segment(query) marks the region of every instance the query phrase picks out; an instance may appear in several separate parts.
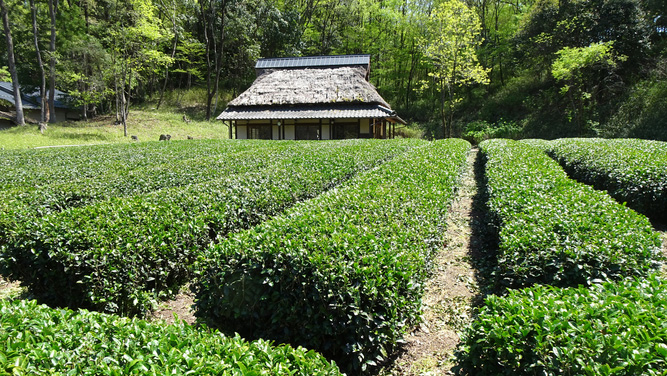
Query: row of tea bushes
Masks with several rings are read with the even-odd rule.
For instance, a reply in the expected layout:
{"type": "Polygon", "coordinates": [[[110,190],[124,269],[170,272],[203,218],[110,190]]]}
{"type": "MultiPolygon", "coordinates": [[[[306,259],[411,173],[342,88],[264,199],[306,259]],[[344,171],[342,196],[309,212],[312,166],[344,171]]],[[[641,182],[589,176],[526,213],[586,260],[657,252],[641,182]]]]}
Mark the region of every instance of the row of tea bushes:
{"type": "Polygon", "coordinates": [[[196,285],[196,314],[208,324],[226,331],[239,333],[246,338],[266,338],[314,349],[335,360],[348,374],[360,374],[387,357],[403,334],[419,317],[424,282],[427,277],[432,256],[442,245],[446,214],[459,182],[459,175],[471,145],[465,141],[449,139],[430,143],[410,150],[378,168],[359,175],[345,185],[292,208],[285,213],[250,230],[232,235],[212,248],[207,256],[210,263],[196,285]]]}
{"type": "Polygon", "coordinates": [[[156,162],[152,165],[136,167],[132,169],[107,170],[94,177],[64,181],[57,180],[31,187],[14,187],[3,192],[2,205],[4,212],[19,213],[26,215],[44,215],[74,207],[83,206],[117,197],[125,197],[173,187],[179,187],[226,177],[233,174],[256,170],[292,158],[302,151],[297,148],[278,147],[272,148],[259,148],[243,151],[228,151],[218,155],[193,159],[180,159],[156,162]]]}
{"type": "Polygon", "coordinates": [[[498,261],[501,274],[511,274],[518,287],[537,282],[554,285],[539,285],[517,290],[509,290],[506,296],[489,296],[472,324],[464,333],[459,351],[458,375],[663,375],[667,370],[667,283],[654,275],[649,274],[658,258],[659,238],[649,230],[648,220],[589,187],[565,178],[562,169],[542,152],[537,144],[500,140],[493,140],[482,145],[487,161],[488,186],[490,197],[489,206],[499,223],[501,248],[498,261]],[[532,278],[517,278],[516,270],[532,272],[532,278]],[[616,280],[595,282],[594,278],[616,280]],[[549,209],[558,203],[557,210],[549,209]],[[516,194],[507,194],[515,188],[516,194]]]}
{"type": "Polygon", "coordinates": [[[224,153],[220,155],[193,160],[189,159],[175,161],[171,163],[157,163],[151,166],[144,166],[133,170],[108,172],[95,178],[80,179],[65,183],[60,182],[29,188],[15,188],[3,191],[3,196],[0,200],[0,240],[20,222],[29,221],[70,208],[90,205],[100,201],[115,199],[176,187],[183,187],[196,183],[202,183],[231,176],[270,167],[294,158],[302,153],[307,148],[282,148],[278,146],[273,149],[256,148],[248,151],[224,153]]]}
{"type": "Polygon", "coordinates": [[[169,165],[177,161],[202,159],[240,152],[276,146],[268,141],[238,142],[234,140],[207,140],[203,141],[178,141],[168,143],[148,142],[133,144],[121,144],[22,150],[2,151],[0,161],[0,191],[15,188],[30,188],[61,183],[66,183],[84,179],[101,179],[109,174],[123,174],[136,169],[158,165],[169,165]]]}
{"type": "Polygon", "coordinates": [[[237,336],[229,337],[203,329],[198,329],[183,323],[172,325],[159,324],[84,311],[75,312],[63,309],[54,309],[38,305],[33,301],[0,301],[0,374],[15,375],[129,375],[299,375],[342,375],[335,365],[313,351],[284,345],[276,346],[263,340],[248,342],[237,336]]]}
{"type": "Polygon", "coordinates": [[[476,375],[592,375],[634,376],[639,375],[665,375],[667,369],[667,281],[652,277],[647,279],[629,279],[618,282],[608,282],[587,287],[558,288],[547,286],[541,286],[511,291],[504,297],[490,296],[464,337],[461,351],[464,355],[459,374],[476,375]]]}
{"type": "MultiPolygon", "coordinates": [[[[4,191],[0,203],[0,239],[7,228],[15,226],[15,222],[29,220],[73,207],[79,207],[114,198],[131,196],[173,187],[180,187],[227,177],[231,175],[269,168],[310,153],[317,149],[316,153],[321,153],[324,148],[334,154],[336,149],[350,147],[350,142],[334,142],[325,144],[309,143],[276,143],[270,146],[263,142],[236,145],[224,140],[220,143],[228,144],[228,148],[211,149],[211,142],[203,142],[203,146],[192,140],[191,145],[195,150],[205,148],[203,157],[179,159],[190,155],[193,150],[182,150],[183,142],[176,147],[170,155],[167,151],[169,145],[160,149],[152,164],[147,163],[144,154],[154,150],[150,148],[141,149],[139,153],[142,164],[131,169],[107,170],[100,170],[98,176],[64,182],[60,176],[54,176],[52,181],[31,187],[15,187],[4,191]],[[159,156],[171,155],[167,161],[159,156]]],[[[105,149],[91,148],[82,150],[93,154],[94,158],[84,152],[82,159],[100,160],[105,149]]]]}
{"type": "Polygon", "coordinates": [[[549,155],[560,163],[570,176],[580,181],[593,186],[597,189],[605,190],[613,197],[621,202],[627,202],[628,206],[644,214],[661,219],[667,219],[667,142],[632,139],[617,139],[613,140],[597,139],[561,139],[550,142],[550,147],[546,150],[549,155]]]}
{"type": "Polygon", "coordinates": [[[486,160],[486,173],[489,197],[488,208],[499,231],[498,281],[502,286],[516,288],[538,283],[559,286],[573,286],[590,283],[595,280],[618,279],[628,276],[645,276],[655,269],[661,245],[661,238],[653,229],[647,218],[638,214],[613,200],[606,194],[569,178],[558,164],[541,151],[526,144],[509,140],[489,140],[479,145],[486,160]]]}
{"type": "Polygon", "coordinates": [[[39,218],[17,222],[15,227],[5,233],[0,252],[0,273],[9,278],[21,281],[37,299],[51,305],[91,309],[127,315],[141,314],[150,309],[155,300],[170,296],[192,278],[197,269],[202,250],[229,233],[254,226],[299,201],[313,197],[351,177],[361,170],[372,167],[420,142],[413,140],[399,140],[383,143],[370,140],[346,142],[302,149],[307,151],[270,167],[190,186],[167,189],[126,198],[116,198],[86,206],[68,209],[39,218]]]}

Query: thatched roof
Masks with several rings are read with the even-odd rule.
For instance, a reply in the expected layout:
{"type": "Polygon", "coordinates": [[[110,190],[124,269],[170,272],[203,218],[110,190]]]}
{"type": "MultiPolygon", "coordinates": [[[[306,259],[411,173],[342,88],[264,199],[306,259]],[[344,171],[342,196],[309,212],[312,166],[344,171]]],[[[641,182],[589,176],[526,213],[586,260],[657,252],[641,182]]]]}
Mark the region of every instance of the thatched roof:
{"type": "Polygon", "coordinates": [[[228,107],[247,106],[305,105],[341,103],[376,103],[388,108],[390,107],[382,98],[371,84],[365,80],[366,71],[359,67],[341,67],[328,69],[299,69],[270,71],[257,78],[250,88],[229,103],[228,107]]]}

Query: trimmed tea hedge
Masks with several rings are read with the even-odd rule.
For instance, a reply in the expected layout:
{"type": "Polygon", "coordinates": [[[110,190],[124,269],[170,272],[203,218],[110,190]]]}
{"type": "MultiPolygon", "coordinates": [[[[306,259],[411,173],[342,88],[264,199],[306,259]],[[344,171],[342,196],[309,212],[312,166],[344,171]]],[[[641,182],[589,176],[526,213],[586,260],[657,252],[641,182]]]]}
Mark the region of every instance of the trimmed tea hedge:
{"type": "Polygon", "coordinates": [[[73,208],[39,218],[21,220],[5,234],[6,242],[0,249],[0,272],[11,279],[20,280],[37,299],[50,305],[92,309],[128,315],[141,314],[150,309],[155,299],[168,297],[193,277],[202,250],[228,233],[253,226],[280,212],[297,201],[313,197],[349,178],[359,171],[376,165],[420,141],[409,140],[380,143],[374,140],[322,143],[304,143],[292,157],[266,168],[200,184],[162,190],[142,195],[113,199],[78,208],[73,208]]]}
{"type": "Polygon", "coordinates": [[[312,348],[337,361],[347,373],[359,374],[387,357],[403,334],[419,318],[423,285],[427,277],[432,256],[442,245],[446,214],[458,184],[460,171],[471,145],[466,141],[454,139],[430,143],[410,150],[376,169],[359,175],[341,188],[332,190],[250,230],[234,234],[211,248],[208,257],[210,264],[196,285],[196,314],[207,323],[227,331],[239,333],[246,338],[267,338],[312,348]]]}
{"type": "Polygon", "coordinates": [[[464,335],[459,374],[476,375],[606,375],[628,376],[643,375],[664,375],[667,371],[667,284],[661,279],[651,278],[638,280],[626,280],[615,283],[596,284],[589,288],[558,288],[542,286],[512,291],[505,297],[489,296],[476,320],[464,335]]]}
{"type": "Polygon", "coordinates": [[[504,287],[523,287],[538,283],[560,286],[576,286],[580,284],[587,284],[596,279],[617,279],[629,276],[645,276],[655,269],[661,245],[660,235],[654,232],[647,218],[619,204],[604,193],[569,179],[561,167],[541,151],[523,143],[507,140],[490,140],[479,145],[486,160],[486,173],[489,196],[488,207],[499,232],[498,281],[504,287]]]}
{"type": "Polygon", "coordinates": [[[197,329],[185,324],[168,325],[128,319],[84,311],[76,312],[37,305],[34,301],[0,301],[0,374],[15,375],[39,374],[84,375],[176,375],[342,375],[337,367],[317,353],[301,348],[293,348],[288,345],[275,346],[265,341],[248,342],[238,337],[226,337],[218,333],[197,329]]]}
{"type": "MultiPolygon", "coordinates": [[[[52,180],[39,180],[39,184],[31,186],[12,186],[3,192],[0,207],[7,207],[0,214],[10,218],[30,216],[42,216],[72,207],[78,207],[113,198],[130,196],[172,187],[186,186],[195,183],[200,183],[266,167],[294,157],[304,151],[291,144],[279,144],[269,148],[263,143],[251,144],[255,147],[231,145],[225,150],[218,150],[218,154],[214,154],[209,150],[205,150],[200,158],[192,158],[190,149],[186,155],[180,148],[174,148],[167,159],[164,148],[151,164],[142,163],[132,167],[125,165],[121,168],[109,167],[104,163],[94,163],[83,172],[89,175],[95,170],[95,176],[66,180],[74,170],[78,170],[82,167],[72,161],[73,166],[50,166],[49,175],[41,177],[48,177],[52,180]]],[[[80,149],[84,160],[104,159],[105,149],[80,149]]],[[[22,174],[28,175],[34,171],[38,175],[43,166],[32,167],[23,165],[22,174]]],[[[192,146],[197,152],[197,143],[193,142],[192,146]]],[[[19,170],[14,169],[14,175],[20,175],[19,170]]],[[[149,150],[136,151],[141,155],[149,150]]],[[[6,221],[0,220],[0,226],[6,221]]],[[[45,154],[45,158],[52,157],[45,154]]]]}
{"type": "Polygon", "coordinates": [[[612,140],[598,139],[561,139],[552,142],[547,150],[548,154],[560,163],[570,176],[582,182],[592,185],[597,189],[606,190],[613,197],[621,202],[626,202],[628,206],[640,212],[655,218],[667,219],[667,142],[632,139],[616,139],[612,140]]]}
{"type": "Polygon", "coordinates": [[[551,141],[547,140],[539,139],[523,139],[519,141],[522,143],[527,144],[544,152],[549,149],[551,145],[551,141]]]}
{"type": "Polygon", "coordinates": [[[169,165],[179,161],[203,159],[257,149],[277,146],[269,141],[238,142],[237,140],[208,140],[198,141],[190,140],[188,141],[176,141],[167,143],[147,142],[131,144],[97,145],[91,146],[22,150],[1,151],[0,166],[0,191],[15,188],[31,188],[54,184],[73,182],[83,179],[96,179],[115,174],[123,174],[138,169],[159,165],[169,165]]]}

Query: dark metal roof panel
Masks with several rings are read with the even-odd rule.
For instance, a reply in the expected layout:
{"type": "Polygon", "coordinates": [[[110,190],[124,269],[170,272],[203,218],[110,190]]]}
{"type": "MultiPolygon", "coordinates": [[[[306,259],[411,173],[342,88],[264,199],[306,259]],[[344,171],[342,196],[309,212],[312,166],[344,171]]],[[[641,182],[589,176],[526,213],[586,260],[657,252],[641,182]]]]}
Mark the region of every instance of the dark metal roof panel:
{"type": "MultiPolygon", "coordinates": [[[[29,94],[21,93],[22,98],[23,109],[41,109],[40,105],[39,90],[35,90],[34,92],[29,94]]],[[[12,83],[4,81],[0,83],[0,98],[8,101],[13,104],[14,104],[13,90],[12,83]]],[[[55,92],[55,97],[54,104],[56,108],[72,108],[67,102],[68,94],[56,89],[55,92]]]]}
{"type": "MultiPolygon", "coordinates": [[[[0,99],[8,102],[14,105],[13,87],[11,82],[0,82],[0,99]]],[[[31,110],[41,108],[36,104],[31,101],[22,94],[22,105],[23,109],[31,110]]]]}
{"type": "Polygon", "coordinates": [[[276,120],[299,119],[331,119],[354,118],[384,118],[401,123],[405,123],[395,112],[385,107],[378,105],[364,105],[362,106],[310,106],[288,107],[231,107],[222,112],[216,119],[221,120],[276,120]]]}
{"type": "Polygon", "coordinates": [[[282,58],[273,58],[259,59],[256,64],[255,69],[284,69],[297,68],[318,67],[341,66],[353,66],[357,65],[366,66],[370,65],[370,55],[363,54],[365,55],[347,55],[325,56],[298,57],[282,58]]]}

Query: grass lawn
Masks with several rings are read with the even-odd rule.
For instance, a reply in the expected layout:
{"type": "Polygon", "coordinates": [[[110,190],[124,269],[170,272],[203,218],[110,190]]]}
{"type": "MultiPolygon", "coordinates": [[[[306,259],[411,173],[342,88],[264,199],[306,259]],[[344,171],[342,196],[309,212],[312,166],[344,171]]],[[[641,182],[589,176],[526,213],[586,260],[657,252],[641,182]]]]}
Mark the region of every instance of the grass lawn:
{"type": "Polygon", "coordinates": [[[188,124],[183,119],[183,115],[186,111],[171,109],[162,109],[158,111],[148,108],[131,110],[128,119],[128,137],[123,137],[123,125],[114,125],[115,119],[113,115],[101,116],[89,121],[74,121],[62,122],[50,125],[43,135],[39,132],[37,125],[31,124],[24,127],[15,126],[8,128],[0,129],[0,149],[22,149],[48,146],[79,145],[134,142],[130,136],[134,135],[138,137],[139,142],[150,141],[158,141],[160,134],[170,134],[172,140],[185,139],[189,136],[195,139],[228,139],[228,127],[218,120],[206,121],[196,114],[187,116],[192,119],[188,124]]]}

